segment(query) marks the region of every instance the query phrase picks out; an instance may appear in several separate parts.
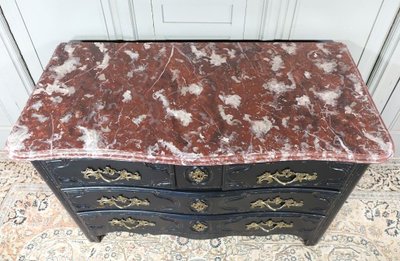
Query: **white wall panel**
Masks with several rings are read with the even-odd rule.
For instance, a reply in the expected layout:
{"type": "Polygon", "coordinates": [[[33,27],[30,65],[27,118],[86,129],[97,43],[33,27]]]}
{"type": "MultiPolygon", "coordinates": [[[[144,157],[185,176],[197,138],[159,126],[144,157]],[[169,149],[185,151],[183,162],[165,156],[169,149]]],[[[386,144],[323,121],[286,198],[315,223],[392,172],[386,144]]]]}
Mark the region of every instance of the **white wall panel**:
{"type": "Polygon", "coordinates": [[[382,56],[377,65],[376,71],[373,75],[373,82],[377,84],[373,94],[373,98],[376,103],[379,110],[382,111],[382,117],[388,128],[393,138],[395,145],[395,152],[397,157],[400,157],[400,44],[400,12],[387,39],[382,56]]]}
{"type": "Polygon", "coordinates": [[[9,125],[14,123],[19,115],[20,112],[24,106],[28,97],[28,93],[8,53],[4,43],[2,39],[0,38],[0,103],[0,110],[2,110],[0,117],[3,118],[5,117],[9,120],[0,119],[0,125],[5,125],[3,124],[9,125]]]}
{"type": "Polygon", "coordinates": [[[246,0],[204,0],[200,1],[196,0],[152,0],[153,19],[156,38],[161,39],[243,39],[244,35],[244,30],[246,10],[246,0]]]}
{"type": "Polygon", "coordinates": [[[3,23],[1,23],[0,30],[0,106],[0,150],[2,150],[6,139],[11,129],[11,127],[17,119],[28,98],[28,91],[26,88],[24,80],[21,77],[18,66],[20,65],[14,63],[9,53],[8,45],[6,45],[7,35],[4,29],[3,23]]]}
{"type": "MultiPolygon", "coordinates": [[[[392,136],[393,140],[395,144],[395,153],[396,157],[400,157],[400,78],[398,78],[398,81],[396,87],[384,109],[382,116],[392,136]]],[[[400,66],[399,69],[400,71],[400,66]]]]}
{"type": "Polygon", "coordinates": [[[104,18],[101,1],[95,0],[87,0],[83,1],[77,0],[60,1],[48,0],[19,0],[17,1],[21,15],[25,21],[25,25],[29,33],[38,55],[42,66],[46,66],[57,44],[63,41],[67,41],[77,39],[98,39],[107,40],[109,37],[104,18]],[[44,14],[43,10],[46,10],[44,14]]]}
{"type": "Polygon", "coordinates": [[[154,25],[152,8],[152,4],[151,0],[130,0],[132,4],[133,8],[133,10],[132,14],[135,16],[133,20],[135,21],[137,32],[138,39],[148,40],[155,39],[154,25]]]}
{"type": "Polygon", "coordinates": [[[294,19],[290,29],[289,39],[320,39],[324,40],[329,39],[341,41],[347,44],[355,61],[358,62],[368,39],[370,33],[372,29],[383,0],[338,0],[334,1],[328,0],[297,0],[297,4],[294,19]]]}
{"type": "MultiPolygon", "coordinates": [[[[381,5],[373,27],[368,37],[368,41],[364,47],[362,54],[358,62],[358,67],[362,75],[365,80],[369,79],[369,77],[377,59],[379,59],[380,54],[383,46],[388,35],[389,30],[394,22],[400,7],[400,0],[384,0],[381,5]]],[[[371,91],[375,86],[369,86],[371,91]]]]}
{"type": "Polygon", "coordinates": [[[107,22],[111,24],[110,10],[104,11],[102,1],[98,0],[87,0],[83,1],[77,0],[37,0],[33,1],[29,0],[1,0],[3,10],[13,32],[35,82],[37,81],[58,43],[76,39],[93,39],[106,40],[110,39],[110,33],[115,34],[113,27],[107,27],[107,22]]]}

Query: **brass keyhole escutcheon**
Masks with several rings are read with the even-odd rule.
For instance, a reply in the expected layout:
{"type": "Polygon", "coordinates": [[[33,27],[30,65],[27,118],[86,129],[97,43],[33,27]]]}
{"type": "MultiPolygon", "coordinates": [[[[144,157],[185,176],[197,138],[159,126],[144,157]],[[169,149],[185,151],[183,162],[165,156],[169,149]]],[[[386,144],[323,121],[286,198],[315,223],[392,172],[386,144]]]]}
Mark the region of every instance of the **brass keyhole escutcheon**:
{"type": "Polygon", "coordinates": [[[208,207],[207,203],[206,202],[202,200],[197,199],[190,205],[191,207],[191,208],[197,212],[204,212],[208,207]]]}
{"type": "Polygon", "coordinates": [[[208,174],[199,168],[197,168],[191,171],[190,172],[188,176],[190,180],[191,181],[197,184],[201,183],[207,180],[209,176],[208,174]]]}
{"type": "Polygon", "coordinates": [[[198,221],[192,226],[192,229],[197,232],[201,232],[205,231],[208,227],[205,223],[198,221]]]}

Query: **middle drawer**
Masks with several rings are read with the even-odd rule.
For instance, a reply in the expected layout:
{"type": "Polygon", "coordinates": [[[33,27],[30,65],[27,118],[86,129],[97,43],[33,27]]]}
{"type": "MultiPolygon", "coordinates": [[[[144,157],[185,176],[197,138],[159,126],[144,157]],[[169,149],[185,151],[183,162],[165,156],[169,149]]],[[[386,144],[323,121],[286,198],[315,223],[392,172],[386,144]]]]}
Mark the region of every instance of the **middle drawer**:
{"type": "Polygon", "coordinates": [[[254,212],[272,212],[276,211],[309,213],[325,215],[331,204],[341,192],[323,190],[291,188],[263,189],[257,189],[236,191],[216,192],[195,192],[175,191],[145,188],[101,187],[85,187],[83,188],[73,188],[63,189],[63,191],[70,201],[72,206],[77,212],[94,210],[131,209],[173,213],[190,214],[220,214],[254,212]]]}

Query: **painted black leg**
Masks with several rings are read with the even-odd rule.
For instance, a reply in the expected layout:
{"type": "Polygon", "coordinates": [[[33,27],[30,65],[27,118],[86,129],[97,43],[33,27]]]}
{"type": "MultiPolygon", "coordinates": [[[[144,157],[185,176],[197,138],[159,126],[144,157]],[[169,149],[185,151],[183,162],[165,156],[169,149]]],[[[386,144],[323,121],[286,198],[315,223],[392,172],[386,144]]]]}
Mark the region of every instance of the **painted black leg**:
{"type": "Polygon", "coordinates": [[[88,238],[90,242],[96,243],[100,243],[105,235],[97,236],[87,235],[86,237],[88,238]]]}
{"type": "Polygon", "coordinates": [[[102,239],[105,236],[96,236],[88,234],[85,234],[85,235],[90,242],[96,243],[100,243],[102,239]]]}
{"type": "Polygon", "coordinates": [[[305,246],[313,246],[317,244],[318,242],[318,240],[304,239],[303,241],[305,246]]]}

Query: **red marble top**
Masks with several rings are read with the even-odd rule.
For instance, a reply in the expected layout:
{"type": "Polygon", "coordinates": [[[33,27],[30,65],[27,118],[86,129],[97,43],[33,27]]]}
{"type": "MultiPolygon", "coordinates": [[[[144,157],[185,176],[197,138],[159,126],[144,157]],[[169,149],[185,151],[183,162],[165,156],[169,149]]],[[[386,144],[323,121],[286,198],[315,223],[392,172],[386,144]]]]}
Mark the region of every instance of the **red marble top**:
{"type": "Polygon", "coordinates": [[[147,42],[114,43],[108,42],[69,42],[58,46],[8,139],[6,147],[12,159],[36,160],[59,158],[101,158],[187,165],[210,165],[248,163],[290,160],[318,160],[372,163],[386,161],[393,153],[393,144],[352,59],[345,45],[337,42],[147,42]]]}

